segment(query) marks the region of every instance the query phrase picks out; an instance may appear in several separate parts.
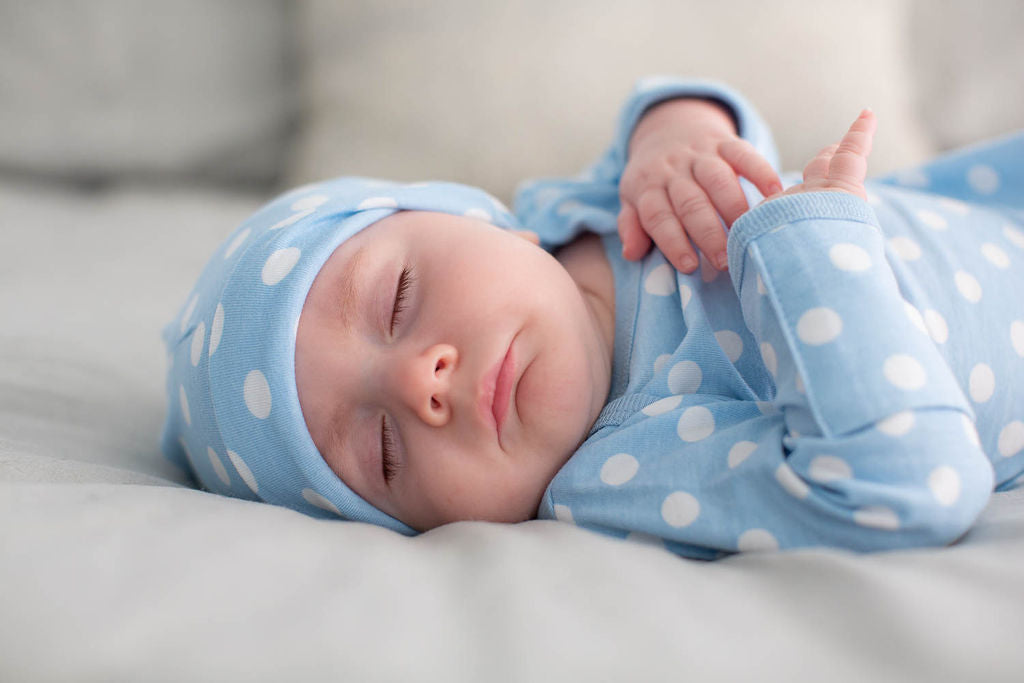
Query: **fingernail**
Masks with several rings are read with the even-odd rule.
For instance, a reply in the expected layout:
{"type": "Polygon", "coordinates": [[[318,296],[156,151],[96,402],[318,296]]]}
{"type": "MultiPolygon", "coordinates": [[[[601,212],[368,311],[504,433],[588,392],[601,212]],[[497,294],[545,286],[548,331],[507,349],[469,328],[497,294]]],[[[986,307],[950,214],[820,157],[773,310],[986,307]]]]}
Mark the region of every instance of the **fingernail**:
{"type": "Polygon", "coordinates": [[[720,253],[716,258],[716,263],[719,270],[725,270],[727,267],[728,261],[726,253],[720,253]]]}
{"type": "Polygon", "coordinates": [[[682,269],[686,271],[693,269],[696,265],[695,261],[690,257],[684,257],[681,262],[682,264],[682,269]]]}
{"type": "Polygon", "coordinates": [[[868,107],[863,109],[861,113],[861,117],[865,117],[869,114],[873,114],[872,108],[868,107]]]}

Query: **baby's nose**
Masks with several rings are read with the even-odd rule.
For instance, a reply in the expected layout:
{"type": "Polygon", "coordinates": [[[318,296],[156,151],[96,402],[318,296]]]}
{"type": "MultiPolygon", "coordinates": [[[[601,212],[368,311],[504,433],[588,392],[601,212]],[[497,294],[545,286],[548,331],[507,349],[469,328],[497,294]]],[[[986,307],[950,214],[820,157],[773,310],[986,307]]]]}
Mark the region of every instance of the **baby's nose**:
{"type": "Polygon", "coordinates": [[[432,426],[442,426],[450,420],[452,411],[451,379],[458,360],[458,351],[451,344],[436,344],[410,359],[396,380],[410,409],[416,413],[424,422],[432,426]]]}

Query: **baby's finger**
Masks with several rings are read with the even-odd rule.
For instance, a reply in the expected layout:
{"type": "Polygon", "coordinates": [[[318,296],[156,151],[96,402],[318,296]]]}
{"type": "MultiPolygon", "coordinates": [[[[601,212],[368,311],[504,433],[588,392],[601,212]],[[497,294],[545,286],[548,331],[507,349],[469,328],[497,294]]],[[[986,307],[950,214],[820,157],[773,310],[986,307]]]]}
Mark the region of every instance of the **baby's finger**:
{"type": "Polygon", "coordinates": [[[842,139],[829,165],[828,180],[857,185],[863,184],[867,169],[867,158],[872,148],[872,142],[877,123],[875,116],[870,109],[864,109],[842,139]]]}
{"type": "Polygon", "coordinates": [[[741,138],[734,138],[720,144],[718,150],[719,155],[729,163],[738,175],[742,175],[752,182],[762,195],[766,197],[783,191],[781,180],[773,167],[753,146],[750,142],[741,138]]]}
{"type": "Polygon", "coordinates": [[[636,260],[644,256],[650,248],[651,242],[650,238],[641,226],[637,212],[631,203],[623,200],[618,218],[618,232],[623,245],[623,257],[629,260],[636,260]]]}
{"type": "MultiPolygon", "coordinates": [[[[693,175],[729,228],[749,207],[733,168],[720,157],[706,156],[697,159],[693,165],[693,175]]],[[[694,238],[694,234],[687,226],[690,236],[694,238]]]]}
{"type": "Polygon", "coordinates": [[[697,265],[697,259],[681,225],[678,221],[667,196],[663,190],[651,190],[642,194],[637,204],[637,211],[644,230],[653,240],[676,269],[690,273],[697,265]]]}
{"type": "MultiPolygon", "coordinates": [[[[724,269],[727,263],[726,252],[727,237],[720,220],[709,199],[702,187],[688,178],[679,177],[673,180],[669,186],[669,195],[677,215],[681,218],[686,234],[717,268],[724,269]]],[[[732,176],[732,182],[736,183],[735,177],[725,164],[726,173],[732,176]]]]}
{"type": "Polygon", "coordinates": [[[805,167],[803,173],[803,178],[804,182],[823,179],[827,176],[830,162],[839,145],[837,144],[832,144],[821,149],[818,153],[805,167]]]}

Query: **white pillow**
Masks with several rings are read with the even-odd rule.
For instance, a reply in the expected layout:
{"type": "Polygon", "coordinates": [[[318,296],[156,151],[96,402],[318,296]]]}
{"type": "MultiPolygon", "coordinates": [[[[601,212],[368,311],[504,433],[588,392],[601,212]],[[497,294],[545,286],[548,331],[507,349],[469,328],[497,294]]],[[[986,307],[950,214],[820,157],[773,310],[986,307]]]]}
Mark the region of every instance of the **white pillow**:
{"type": "Polygon", "coordinates": [[[914,108],[904,44],[909,8],[905,0],[869,0],[853,4],[750,0],[713,4],[695,0],[594,1],[540,0],[515,3],[481,3],[470,0],[437,0],[432,3],[305,0],[300,5],[301,44],[306,63],[302,85],[306,122],[288,168],[289,185],[340,174],[363,174],[403,180],[448,179],[479,185],[508,201],[517,182],[527,177],[574,174],[597,157],[610,141],[617,112],[635,79],[653,72],[714,78],[736,87],[755,104],[775,131],[784,170],[800,170],[821,147],[837,140],[865,105],[874,108],[880,121],[869,172],[879,173],[926,158],[928,152],[914,108]]]}

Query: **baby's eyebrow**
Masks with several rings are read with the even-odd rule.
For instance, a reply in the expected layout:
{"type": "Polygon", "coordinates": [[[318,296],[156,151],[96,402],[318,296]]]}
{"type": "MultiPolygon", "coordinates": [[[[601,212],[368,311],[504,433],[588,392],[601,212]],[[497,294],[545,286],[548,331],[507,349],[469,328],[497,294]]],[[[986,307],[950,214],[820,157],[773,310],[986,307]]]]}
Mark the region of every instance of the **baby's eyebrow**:
{"type": "Polygon", "coordinates": [[[359,299],[360,284],[363,278],[363,269],[367,247],[364,245],[351,257],[339,279],[340,283],[338,301],[339,315],[343,329],[351,329],[356,323],[357,314],[356,309],[359,299]]]}

